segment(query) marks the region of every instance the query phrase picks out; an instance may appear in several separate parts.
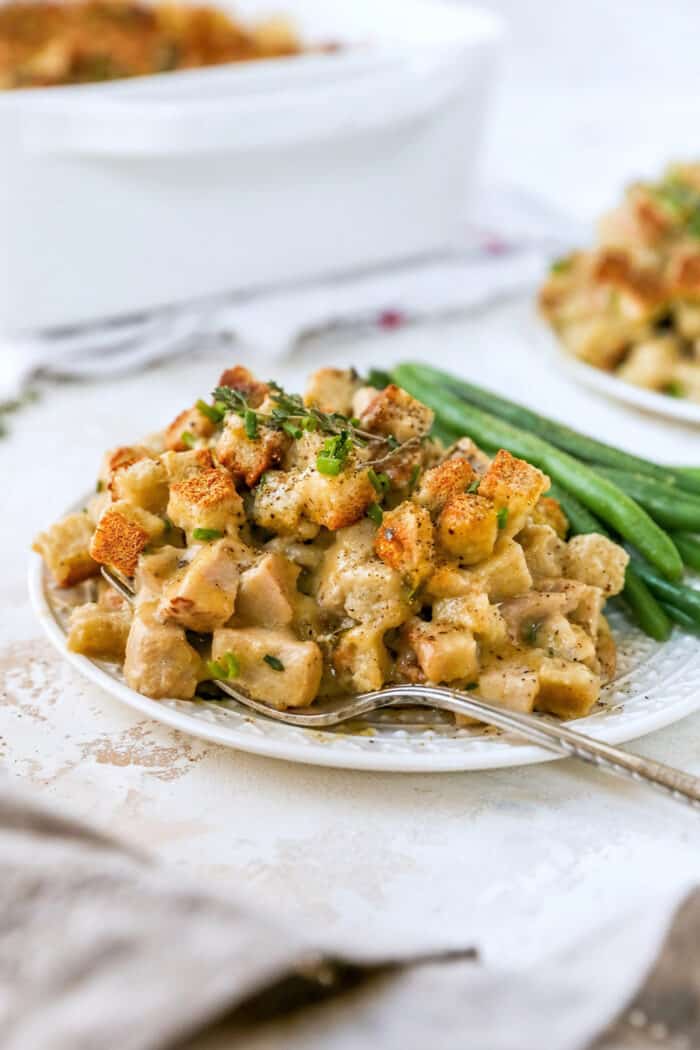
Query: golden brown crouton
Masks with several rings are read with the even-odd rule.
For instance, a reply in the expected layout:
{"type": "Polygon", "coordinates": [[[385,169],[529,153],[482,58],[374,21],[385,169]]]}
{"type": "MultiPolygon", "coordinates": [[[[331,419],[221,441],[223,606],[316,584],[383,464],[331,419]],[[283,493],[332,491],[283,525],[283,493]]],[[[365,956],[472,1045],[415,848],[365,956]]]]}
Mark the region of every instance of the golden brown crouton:
{"type": "Polygon", "coordinates": [[[534,525],[549,525],[562,540],[566,539],[569,527],[569,522],[559,503],[554,497],[542,496],[535,505],[531,514],[531,520],[534,525]]]}
{"type": "Polygon", "coordinates": [[[582,717],[588,714],[600,695],[600,680],[586,665],[555,657],[543,659],[538,673],[539,687],[536,702],[536,708],[566,719],[582,717]]]}
{"type": "Polygon", "coordinates": [[[255,489],[252,510],[253,521],[260,527],[284,536],[302,536],[310,538],[318,532],[318,526],[302,519],[305,503],[304,489],[301,471],[267,471],[255,489]]]}
{"type": "Polygon", "coordinates": [[[394,384],[390,384],[383,390],[377,392],[360,416],[363,428],[378,434],[391,435],[401,442],[420,437],[427,433],[432,426],[434,415],[431,409],[394,384]]]}
{"type": "Polygon", "coordinates": [[[484,560],[492,553],[498,534],[498,521],[496,509],[492,501],[479,493],[464,493],[449,497],[439,517],[437,527],[438,542],[446,552],[458,558],[462,565],[472,565],[484,560]]]}
{"type": "Polygon", "coordinates": [[[452,496],[465,493],[470,485],[475,483],[477,476],[472,466],[466,459],[458,458],[452,458],[426,471],[421,479],[419,487],[414,497],[418,503],[426,507],[432,513],[440,513],[448,499],[452,496]]]}
{"type": "Polygon", "coordinates": [[[308,520],[332,530],[337,530],[353,524],[363,517],[368,507],[376,498],[376,494],[365,469],[358,469],[348,464],[337,476],[324,475],[313,469],[306,471],[304,483],[305,505],[304,513],[308,520]]]}
{"type": "Polygon", "coordinates": [[[429,513],[426,508],[409,501],[403,501],[395,509],[385,513],[382,522],[378,528],[374,545],[375,552],[382,561],[401,574],[413,590],[417,587],[431,574],[433,567],[434,548],[433,527],[429,513]]]}
{"type": "Polygon", "coordinates": [[[527,517],[543,493],[549,489],[550,483],[547,476],[524,460],[514,457],[504,449],[500,449],[480,483],[479,495],[491,499],[500,515],[499,525],[501,536],[512,537],[522,528],[527,517]]]}
{"type": "Polygon", "coordinates": [[[109,450],[103,458],[99,473],[99,478],[109,486],[113,475],[119,470],[129,467],[136,462],[145,458],[153,458],[153,453],[146,446],[137,445],[133,446],[122,446],[109,450]]]}
{"type": "Polygon", "coordinates": [[[246,435],[244,419],[234,414],[230,414],[216,446],[216,455],[221,464],[229,470],[236,482],[243,482],[249,487],[254,487],[264,472],[273,467],[278,466],[290,441],[289,437],[284,433],[261,425],[256,436],[253,440],[246,435]]]}
{"type": "Polygon", "coordinates": [[[94,659],[115,662],[123,660],[131,622],[131,612],[129,608],[113,609],[105,609],[94,603],[88,603],[72,610],[70,617],[70,624],[67,642],[68,649],[94,659]]]}
{"type": "Polygon", "coordinates": [[[262,627],[220,628],[214,632],[212,644],[212,658],[219,662],[231,653],[235,658],[239,673],[230,681],[254,699],[263,700],[279,710],[294,707],[306,706],[314,700],[320,685],[322,669],[322,656],[318,645],[312,641],[298,641],[290,631],[266,629],[262,627]]]}
{"type": "Polygon", "coordinates": [[[248,369],[243,366],[238,365],[224,371],[220,377],[218,385],[232,388],[242,394],[252,408],[259,408],[270,391],[268,384],[258,381],[248,369]]]}
{"type": "Polygon", "coordinates": [[[173,524],[185,530],[189,537],[195,529],[202,528],[224,532],[230,527],[234,527],[243,523],[245,519],[243,503],[227,471],[214,468],[195,474],[184,481],[171,485],[167,513],[173,524]]]}
{"type": "Polygon", "coordinates": [[[200,411],[196,405],[179,413],[164,432],[165,444],[166,448],[173,451],[184,451],[190,447],[186,436],[183,440],[183,435],[190,435],[192,440],[211,437],[216,428],[216,424],[200,411]]]}
{"type": "Polygon", "coordinates": [[[304,397],[304,401],[306,405],[315,407],[326,413],[338,413],[348,416],[353,415],[353,397],[362,384],[354,368],[344,369],[325,367],[314,372],[310,378],[304,397]]]}
{"type": "Polygon", "coordinates": [[[33,550],[42,556],[57,585],[61,587],[69,587],[96,574],[99,570],[97,563],[91,556],[90,549],[94,526],[86,513],[74,513],[65,517],[37,536],[33,544],[33,550]]]}
{"type": "Polygon", "coordinates": [[[143,458],[128,466],[117,470],[113,475],[110,485],[113,500],[123,500],[156,514],[162,514],[165,510],[168,498],[168,479],[165,465],[159,459],[143,458]]]}
{"type": "Polygon", "coordinates": [[[463,680],[471,681],[477,678],[479,669],[477,645],[473,636],[462,627],[456,628],[444,623],[426,622],[417,618],[408,623],[406,629],[408,638],[415,652],[420,667],[428,681],[435,683],[463,680]]]}
{"type": "Polygon", "coordinates": [[[176,576],[166,584],[156,614],[157,618],[164,622],[172,621],[186,628],[200,633],[209,632],[224,625],[233,614],[241,568],[241,555],[246,556],[242,545],[226,538],[205,544],[176,576]]]}
{"type": "Polygon", "coordinates": [[[123,501],[118,501],[110,506],[101,517],[91,543],[90,554],[95,561],[112,567],[130,578],[135,574],[140,554],[152,540],[159,538],[163,534],[165,527],[164,522],[159,517],[123,501]]]}
{"type": "Polygon", "coordinates": [[[192,699],[198,683],[201,660],[195,649],[187,642],[184,629],[173,623],[163,624],[154,617],[155,607],[154,603],[144,603],[136,609],[127,641],[124,668],[125,681],[133,689],[155,699],[169,698],[192,699]]]}
{"type": "Polygon", "coordinates": [[[397,572],[380,561],[373,552],[375,527],[368,519],[338,532],[334,542],[325,552],[317,582],[317,600],[321,609],[340,615],[344,613],[357,621],[366,623],[384,631],[403,622],[410,612],[401,578],[397,572]]]}
{"type": "Polygon", "coordinates": [[[391,660],[387,649],[383,641],[383,630],[378,630],[374,624],[362,624],[343,632],[338,639],[333,655],[333,667],[344,687],[353,692],[362,692],[380,689],[386,681],[391,669],[391,660]]]}

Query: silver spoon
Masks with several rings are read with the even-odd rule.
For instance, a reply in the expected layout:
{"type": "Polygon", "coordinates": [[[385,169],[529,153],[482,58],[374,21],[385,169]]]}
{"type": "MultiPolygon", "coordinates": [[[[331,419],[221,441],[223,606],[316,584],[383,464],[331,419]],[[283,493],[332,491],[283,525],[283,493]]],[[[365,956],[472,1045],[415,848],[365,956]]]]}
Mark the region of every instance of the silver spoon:
{"type": "MultiPolygon", "coordinates": [[[[678,801],[700,809],[700,779],[653,760],[629,753],[573,730],[563,724],[543,717],[512,711],[450,688],[425,684],[389,686],[379,690],[316,703],[312,708],[279,711],[263,701],[253,699],[227,682],[216,680],[214,684],[225,694],[244,706],[274,721],[293,726],[314,729],[328,728],[384,708],[415,706],[427,707],[469,716],[482,722],[511,732],[562,757],[572,757],[625,779],[643,783],[660,790],[678,801]]],[[[131,604],[134,600],[134,592],[128,582],[103,566],[101,572],[106,581],[131,604]]]]}

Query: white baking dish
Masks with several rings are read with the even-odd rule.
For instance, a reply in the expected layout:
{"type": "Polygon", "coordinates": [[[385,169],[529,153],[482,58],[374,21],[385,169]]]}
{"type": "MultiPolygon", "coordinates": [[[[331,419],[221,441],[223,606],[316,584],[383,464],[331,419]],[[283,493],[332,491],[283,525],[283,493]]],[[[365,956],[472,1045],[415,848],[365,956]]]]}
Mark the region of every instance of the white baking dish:
{"type": "MultiPolygon", "coordinates": [[[[90,322],[198,298],[351,270],[447,250],[461,233],[502,26],[494,17],[460,4],[414,0],[359,0],[343,5],[321,0],[285,0],[284,9],[295,19],[306,41],[340,41],[346,51],[86,86],[0,93],[0,331],[35,330],[90,322]]],[[[270,10],[265,3],[239,0],[234,9],[248,18],[270,10]]]]}

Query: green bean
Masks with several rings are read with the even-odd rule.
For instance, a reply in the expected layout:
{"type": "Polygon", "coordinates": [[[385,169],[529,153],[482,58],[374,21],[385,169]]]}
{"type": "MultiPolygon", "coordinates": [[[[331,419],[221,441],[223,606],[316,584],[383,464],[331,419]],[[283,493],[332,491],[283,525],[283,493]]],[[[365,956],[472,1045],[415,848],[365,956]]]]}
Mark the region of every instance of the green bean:
{"type": "Polygon", "coordinates": [[[691,616],[698,625],[700,625],[700,592],[681,584],[674,584],[663,578],[650,567],[634,558],[632,563],[634,569],[657,597],[691,616]]]}
{"type": "Polygon", "coordinates": [[[671,532],[670,534],[673,541],[679,551],[685,565],[697,571],[700,571],[700,538],[684,532],[671,532]]]}
{"type": "Polygon", "coordinates": [[[413,363],[400,366],[402,370],[410,370],[415,377],[443,387],[477,407],[528,431],[532,431],[548,442],[588,462],[644,474],[662,481],[672,476],[681,487],[693,491],[700,492],[700,468],[674,468],[661,465],[624,451],[588,436],[481,387],[428,365],[413,363]]]}
{"type": "Polygon", "coordinates": [[[693,531],[700,530],[700,500],[679,490],[675,486],[662,483],[650,478],[605,467],[599,467],[595,469],[603,476],[615,484],[643,507],[659,524],[672,529],[693,531]]]}
{"type": "Polygon", "coordinates": [[[689,631],[697,632],[700,628],[697,622],[687,613],[666,602],[660,603],[668,617],[680,626],[689,631]]]}
{"type": "MultiPolygon", "coordinates": [[[[629,563],[625,573],[625,585],[621,597],[632,618],[644,633],[661,642],[667,640],[671,632],[671,626],[668,617],[647,586],[640,578],[629,563]]],[[[559,502],[569,521],[571,532],[575,534],[598,533],[608,536],[604,527],[574,496],[552,484],[550,492],[559,502]]]]}
{"type": "Polygon", "coordinates": [[[428,382],[417,379],[412,371],[399,366],[393,374],[399,384],[434,410],[440,423],[467,434],[479,444],[489,447],[500,446],[540,468],[636,547],[650,563],[671,580],[680,578],[683,570],[681,558],[671,540],[652,520],[647,513],[615,485],[572,457],[539,438],[467,404],[454,395],[428,382]]]}

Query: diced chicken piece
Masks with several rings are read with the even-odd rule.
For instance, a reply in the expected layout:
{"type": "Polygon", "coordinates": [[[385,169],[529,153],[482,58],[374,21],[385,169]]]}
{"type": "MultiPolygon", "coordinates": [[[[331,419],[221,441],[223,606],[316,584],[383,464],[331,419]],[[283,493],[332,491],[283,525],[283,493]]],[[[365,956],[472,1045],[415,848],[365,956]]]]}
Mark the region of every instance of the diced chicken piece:
{"type": "Polygon", "coordinates": [[[349,691],[357,693],[379,689],[384,685],[391,671],[391,660],[383,640],[383,630],[377,630],[374,624],[363,624],[343,632],[339,638],[333,654],[333,666],[340,680],[349,691]]]}
{"type": "Polygon", "coordinates": [[[548,592],[556,592],[566,594],[567,600],[563,608],[570,621],[581,625],[591,637],[595,638],[600,628],[601,616],[605,598],[601,589],[581,582],[562,578],[563,579],[546,579],[537,584],[538,588],[548,592]]]}
{"type": "Polygon", "coordinates": [[[131,622],[131,611],[127,608],[107,610],[94,603],[87,603],[72,610],[67,641],[68,649],[94,659],[115,662],[123,661],[131,622]]]}
{"type": "Polygon", "coordinates": [[[566,538],[569,528],[569,522],[557,499],[543,495],[534,506],[531,516],[531,524],[536,525],[546,525],[551,527],[562,540],[566,538]]]}
{"type": "Polygon", "coordinates": [[[482,672],[479,678],[479,694],[483,699],[511,710],[528,713],[533,711],[539,688],[539,678],[536,670],[516,657],[495,663],[482,672]]]}
{"type": "Polygon", "coordinates": [[[473,588],[485,590],[491,602],[499,602],[516,595],[524,593],[532,586],[532,578],[528,568],[522,548],[511,539],[499,539],[492,555],[485,563],[462,571],[473,588]]]}
{"type": "Polygon", "coordinates": [[[223,532],[236,527],[246,520],[241,496],[237,493],[230,475],[223,469],[209,469],[196,474],[186,480],[171,485],[167,513],[173,524],[185,530],[189,539],[195,529],[208,529],[223,532]]]}
{"type": "Polygon", "coordinates": [[[96,574],[99,570],[99,566],[91,555],[90,550],[93,533],[93,525],[88,514],[80,512],[68,515],[37,536],[33,544],[33,550],[42,556],[56,584],[61,587],[69,587],[96,574]]]}
{"type": "Polygon", "coordinates": [[[325,552],[322,547],[287,536],[276,536],[265,544],[265,548],[269,553],[281,555],[301,569],[313,572],[319,568],[325,552]]]}
{"type": "Polygon", "coordinates": [[[616,595],[624,588],[625,572],[630,557],[623,549],[608,538],[596,533],[575,536],[568,544],[565,559],[566,575],[590,585],[601,589],[606,596],[616,595]]]}
{"type": "Polygon", "coordinates": [[[164,514],[168,499],[168,478],[165,466],[159,459],[144,458],[126,467],[120,469],[113,475],[110,488],[114,500],[123,500],[155,514],[164,514]]]}
{"type": "Polygon", "coordinates": [[[122,500],[112,504],[101,517],[91,543],[90,554],[96,562],[110,566],[129,577],[134,577],[140,555],[149,543],[160,538],[164,533],[165,525],[162,519],[144,510],[122,500]]]}
{"type": "Polygon", "coordinates": [[[473,681],[478,678],[479,666],[477,644],[473,636],[464,627],[454,628],[445,623],[433,622],[425,622],[417,618],[410,621],[406,626],[407,635],[416,655],[420,667],[428,681],[435,683],[459,681],[473,681]]]}
{"type": "Polygon", "coordinates": [[[437,533],[438,541],[443,550],[458,559],[461,565],[474,565],[489,557],[493,551],[499,531],[496,508],[491,500],[477,493],[464,493],[449,498],[440,514],[437,525],[437,533]]]}
{"type": "Polygon", "coordinates": [[[126,468],[141,460],[153,458],[154,454],[149,448],[143,445],[120,446],[108,451],[103,458],[98,477],[105,487],[109,487],[114,474],[118,471],[126,468]]]}
{"type": "Polygon", "coordinates": [[[310,378],[304,397],[305,405],[316,407],[325,413],[339,413],[346,416],[353,416],[353,398],[355,394],[361,387],[361,382],[355,370],[324,367],[314,372],[310,378]]]}
{"type": "Polygon", "coordinates": [[[96,579],[97,597],[97,604],[100,609],[107,611],[113,611],[128,610],[131,606],[122,595],[117,591],[103,578],[96,579]]]}
{"type": "Polygon", "coordinates": [[[170,698],[191,699],[197,687],[201,662],[198,654],[186,639],[184,629],[173,623],[163,624],[154,617],[155,604],[145,603],[136,609],[127,641],[124,668],[125,681],[134,690],[155,699],[170,698]]]}
{"type": "Polygon", "coordinates": [[[567,550],[567,545],[548,524],[529,524],[518,534],[518,541],[523,549],[528,568],[533,577],[562,577],[567,550]]]}
{"type": "Polygon", "coordinates": [[[285,433],[260,425],[256,438],[250,438],[246,435],[244,419],[234,414],[230,414],[216,446],[216,455],[221,464],[229,470],[237,483],[244,482],[246,486],[253,487],[267,470],[279,465],[290,440],[285,433]]]}
{"type": "Polygon", "coordinates": [[[503,646],[507,641],[507,625],[499,609],[490,603],[486,592],[473,591],[465,596],[435,599],[432,608],[432,622],[445,624],[467,630],[479,640],[490,647],[503,646]]]}
{"type": "Polygon", "coordinates": [[[537,708],[565,719],[583,717],[588,714],[600,695],[600,682],[598,676],[583,664],[555,657],[543,659],[538,672],[539,686],[536,702],[537,708]]]}
{"type": "Polygon", "coordinates": [[[376,494],[365,470],[357,467],[349,462],[339,474],[334,476],[326,475],[312,469],[305,474],[304,493],[306,502],[304,512],[306,517],[311,521],[333,531],[349,526],[363,518],[368,506],[376,500],[376,494]]]}
{"type": "Polygon", "coordinates": [[[466,459],[455,458],[449,459],[425,472],[420,480],[420,484],[414,498],[421,505],[425,507],[432,513],[436,514],[441,512],[448,500],[452,497],[466,493],[468,487],[474,483],[477,478],[475,471],[466,459]]]}
{"type": "Polygon", "coordinates": [[[539,591],[533,590],[516,597],[509,598],[501,603],[500,611],[506,622],[511,639],[517,645],[525,643],[532,646],[540,646],[540,631],[545,623],[554,617],[570,614],[577,606],[581,596],[574,591],[539,591]]]}
{"type": "Polygon", "coordinates": [[[251,407],[256,409],[260,407],[270,391],[268,384],[257,380],[249,370],[243,366],[238,365],[224,371],[220,377],[218,386],[225,386],[236,390],[244,396],[251,407]]]}
{"type": "Polygon", "coordinates": [[[680,341],[669,335],[640,342],[632,348],[616,372],[618,377],[632,384],[654,390],[661,390],[673,380],[675,367],[681,359],[680,341]]]}
{"type": "Polygon", "coordinates": [[[280,554],[270,553],[264,555],[258,562],[242,573],[236,603],[236,620],[242,624],[266,626],[274,628],[289,626],[294,618],[297,598],[301,598],[296,588],[296,581],[300,571],[298,566],[280,554]]]}
{"type": "Polygon", "coordinates": [[[134,586],[139,603],[143,601],[151,601],[160,597],[166,584],[174,577],[177,572],[186,568],[194,557],[195,549],[182,549],[166,545],[149,554],[144,554],[139,559],[134,581],[134,586]]]}
{"type": "Polygon", "coordinates": [[[400,442],[404,442],[413,438],[419,438],[428,433],[432,425],[434,415],[431,409],[394,384],[390,384],[383,390],[377,392],[360,416],[363,428],[378,434],[390,435],[400,442]]]}
{"type": "Polygon", "coordinates": [[[235,656],[240,670],[233,683],[254,699],[263,700],[279,710],[309,705],[314,699],[320,686],[322,670],[322,656],[318,645],[311,641],[300,642],[289,632],[258,627],[241,628],[219,628],[213,634],[212,657],[218,662],[230,652],[235,656]]]}
{"type": "Polygon", "coordinates": [[[518,533],[542,494],[550,488],[549,479],[542,472],[525,461],[512,456],[508,451],[500,449],[480,483],[479,495],[493,501],[497,511],[501,512],[500,531],[502,536],[512,537],[518,533]]]}
{"type": "Polygon", "coordinates": [[[546,650],[549,655],[584,663],[597,673],[598,667],[595,642],[579,625],[572,623],[562,614],[555,614],[550,616],[542,623],[537,631],[533,632],[535,645],[539,648],[546,650]]]}
{"type": "Polygon", "coordinates": [[[164,432],[166,449],[178,452],[184,451],[190,447],[187,435],[191,436],[189,440],[208,439],[216,431],[216,424],[200,411],[196,405],[178,414],[164,432]]]}
{"type": "Polygon", "coordinates": [[[187,566],[165,586],[157,611],[157,618],[164,622],[174,622],[188,629],[202,633],[209,632],[224,625],[233,614],[241,568],[241,559],[246,557],[246,548],[226,538],[201,547],[187,566]]]}
{"type": "Polygon", "coordinates": [[[252,510],[252,518],[258,526],[275,533],[296,538],[312,538],[318,531],[318,526],[305,520],[303,516],[306,504],[303,474],[298,471],[267,471],[255,489],[252,510]]]}
{"type": "Polygon", "coordinates": [[[321,608],[338,615],[346,614],[355,620],[370,623],[383,631],[400,624],[406,619],[409,609],[400,575],[394,570],[380,561],[373,553],[374,529],[371,522],[365,521],[339,531],[333,544],[325,554],[318,580],[317,599],[321,608]]]}
{"type": "Polygon", "coordinates": [[[351,409],[353,418],[361,418],[377,394],[377,388],[372,386],[361,386],[353,396],[351,409]]]}
{"type": "Polygon", "coordinates": [[[193,449],[183,452],[166,451],[160,458],[166,470],[167,479],[170,484],[182,483],[190,478],[214,467],[212,455],[210,449],[193,449]]]}
{"type": "Polygon", "coordinates": [[[395,509],[384,514],[382,523],[378,528],[373,549],[381,560],[399,573],[407,582],[412,590],[416,588],[429,576],[433,569],[434,546],[433,527],[428,510],[417,504],[404,500],[395,509]]]}

